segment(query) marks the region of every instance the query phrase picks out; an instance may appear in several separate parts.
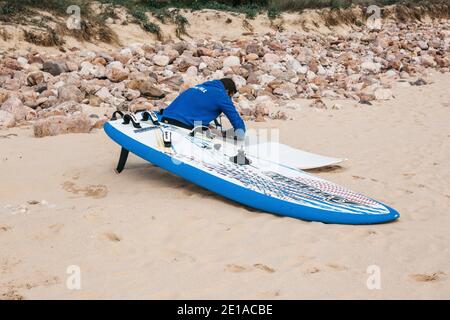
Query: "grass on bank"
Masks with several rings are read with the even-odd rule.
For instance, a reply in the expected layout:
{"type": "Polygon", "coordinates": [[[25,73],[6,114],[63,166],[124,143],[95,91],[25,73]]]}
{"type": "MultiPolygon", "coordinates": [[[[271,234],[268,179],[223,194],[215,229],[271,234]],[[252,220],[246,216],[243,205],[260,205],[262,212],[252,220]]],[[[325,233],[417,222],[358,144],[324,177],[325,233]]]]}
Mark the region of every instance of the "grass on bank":
{"type": "Polygon", "coordinates": [[[300,12],[307,9],[331,8],[325,19],[331,25],[337,24],[341,21],[348,23],[354,23],[357,19],[347,12],[342,10],[353,5],[369,6],[375,4],[381,6],[401,4],[395,8],[395,15],[401,21],[405,21],[411,18],[419,19],[427,13],[437,17],[448,17],[450,10],[450,0],[308,0],[191,0],[98,0],[102,5],[102,14],[93,14],[91,7],[92,1],[86,0],[47,0],[43,1],[29,0],[0,0],[0,21],[8,23],[33,24],[31,16],[36,15],[36,10],[52,12],[56,16],[68,16],[67,7],[74,5],[79,6],[84,18],[81,23],[81,30],[70,30],[61,21],[55,30],[46,27],[46,21],[52,18],[42,17],[42,21],[38,23],[34,22],[34,26],[44,29],[44,33],[40,35],[29,31],[24,34],[26,40],[34,43],[44,45],[55,45],[63,43],[62,37],[67,34],[84,41],[98,40],[109,43],[118,43],[117,36],[105,23],[106,18],[118,19],[114,6],[119,5],[125,7],[134,20],[146,31],[154,34],[161,40],[162,34],[159,25],[149,20],[146,13],[149,13],[161,23],[172,23],[176,25],[176,33],[179,38],[187,33],[188,20],[180,13],[180,9],[198,10],[209,9],[239,13],[251,19],[262,13],[266,13],[271,20],[275,19],[283,12],[300,12]]]}

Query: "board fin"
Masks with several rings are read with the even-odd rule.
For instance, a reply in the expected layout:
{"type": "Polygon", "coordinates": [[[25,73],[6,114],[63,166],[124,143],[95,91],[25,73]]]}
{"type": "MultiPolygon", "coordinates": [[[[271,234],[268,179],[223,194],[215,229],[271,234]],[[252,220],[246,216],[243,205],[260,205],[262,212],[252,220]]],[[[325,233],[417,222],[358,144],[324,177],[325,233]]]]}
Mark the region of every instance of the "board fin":
{"type": "Polygon", "coordinates": [[[116,170],[115,170],[117,174],[121,173],[122,172],[124,168],[128,157],[129,151],[126,149],[122,147],[120,155],[118,164],[116,170]]]}

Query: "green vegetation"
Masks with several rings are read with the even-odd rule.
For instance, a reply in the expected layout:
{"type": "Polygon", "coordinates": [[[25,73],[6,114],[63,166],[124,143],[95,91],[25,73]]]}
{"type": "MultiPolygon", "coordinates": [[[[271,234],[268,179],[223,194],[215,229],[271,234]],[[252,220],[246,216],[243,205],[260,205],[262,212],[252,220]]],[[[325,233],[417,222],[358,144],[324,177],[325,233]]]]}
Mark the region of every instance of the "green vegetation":
{"type": "MultiPolygon", "coordinates": [[[[111,4],[101,16],[102,18],[109,17],[116,18],[113,8],[114,5],[120,5],[125,7],[140,21],[144,21],[143,16],[139,17],[137,11],[146,12],[151,12],[155,18],[164,23],[168,21],[179,23],[182,31],[183,19],[175,17],[168,11],[170,8],[196,10],[207,9],[212,9],[240,13],[245,14],[247,18],[251,19],[260,13],[267,12],[269,18],[274,19],[282,12],[287,11],[301,11],[305,9],[325,8],[338,9],[343,9],[355,5],[369,6],[374,4],[382,6],[394,4],[402,4],[407,6],[418,5],[426,7],[433,4],[443,4],[450,7],[450,0],[250,0],[195,0],[191,1],[183,0],[99,0],[99,2],[106,4],[111,4]]],[[[33,8],[50,11],[61,14],[66,14],[67,8],[71,5],[79,5],[83,13],[90,12],[89,5],[92,1],[84,0],[47,0],[43,1],[27,0],[0,0],[0,20],[6,20],[5,16],[10,16],[22,13],[29,8],[33,8]]]]}
{"type": "Polygon", "coordinates": [[[36,33],[32,31],[24,31],[24,37],[27,42],[32,43],[38,45],[49,47],[54,46],[60,46],[64,44],[65,42],[60,35],[58,35],[56,31],[52,29],[47,28],[46,32],[42,33],[36,33]]]}
{"type": "Polygon", "coordinates": [[[104,22],[107,17],[114,16],[114,12],[110,10],[105,10],[100,16],[93,13],[90,7],[90,1],[86,0],[47,0],[43,1],[27,0],[8,0],[4,1],[0,0],[0,21],[8,23],[17,23],[30,26],[30,30],[24,30],[24,37],[26,41],[39,45],[48,46],[59,46],[64,44],[64,35],[70,35],[82,41],[87,41],[96,40],[111,43],[118,43],[117,36],[104,22]],[[67,9],[73,5],[79,6],[83,18],[80,22],[80,29],[74,30],[68,28],[66,24],[66,20],[60,18],[68,15],[67,9]],[[40,16],[40,19],[35,19],[36,14],[36,10],[51,12],[55,16],[40,16]],[[56,27],[52,28],[48,27],[50,21],[55,23],[56,27]]]}
{"type": "Polygon", "coordinates": [[[145,8],[140,7],[136,7],[131,10],[130,9],[130,14],[134,17],[137,23],[141,25],[142,28],[146,31],[155,34],[160,40],[162,37],[160,27],[156,24],[148,20],[148,17],[147,17],[145,8]]]}
{"type": "MultiPolygon", "coordinates": [[[[191,1],[183,0],[97,0],[103,4],[101,13],[93,13],[91,7],[92,1],[86,0],[47,0],[43,1],[29,0],[0,0],[0,21],[7,23],[18,23],[36,27],[41,30],[41,35],[30,31],[24,36],[30,42],[48,45],[63,43],[63,35],[70,35],[84,41],[94,39],[106,42],[117,42],[117,37],[105,22],[107,18],[118,19],[115,7],[119,5],[125,7],[133,18],[145,31],[155,34],[160,40],[162,36],[160,26],[149,19],[150,15],[161,23],[172,23],[176,25],[176,32],[177,36],[187,35],[188,20],[182,15],[180,9],[197,10],[212,9],[243,14],[250,20],[262,13],[266,13],[271,20],[277,19],[283,11],[300,12],[307,9],[330,8],[324,16],[327,25],[335,25],[342,22],[358,24],[362,22],[352,13],[343,9],[356,5],[367,6],[375,4],[381,6],[396,4],[402,4],[395,8],[395,14],[400,21],[407,20],[412,18],[420,19],[422,15],[429,13],[437,17],[448,17],[450,10],[450,0],[250,0],[195,0],[191,1]],[[69,30],[60,17],[67,16],[67,8],[75,4],[81,8],[82,17],[81,30],[69,30]],[[35,14],[37,10],[53,12],[53,17],[44,16],[37,22],[30,18],[35,14]],[[49,21],[57,22],[58,26],[54,31],[46,26],[49,21]],[[444,5],[439,7],[432,6],[437,4],[444,5]]],[[[122,23],[127,24],[129,20],[122,23]]]]}
{"type": "Polygon", "coordinates": [[[279,16],[281,12],[287,11],[300,12],[306,9],[331,8],[333,10],[348,8],[353,5],[358,5],[367,6],[375,4],[381,6],[396,4],[402,4],[408,6],[419,5],[427,7],[433,4],[443,4],[450,7],[450,0],[251,0],[195,0],[193,1],[181,0],[99,0],[104,3],[111,3],[125,6],[131,10],[137,6],[148,12],[152,12],[153,16],[163,23],[173,20],[167,10],[171,8],[195,10],[210,9],[246,14],[246,18],[252,19],[257,15],[265,11],[270,19],[274,19],[279,16]]]}

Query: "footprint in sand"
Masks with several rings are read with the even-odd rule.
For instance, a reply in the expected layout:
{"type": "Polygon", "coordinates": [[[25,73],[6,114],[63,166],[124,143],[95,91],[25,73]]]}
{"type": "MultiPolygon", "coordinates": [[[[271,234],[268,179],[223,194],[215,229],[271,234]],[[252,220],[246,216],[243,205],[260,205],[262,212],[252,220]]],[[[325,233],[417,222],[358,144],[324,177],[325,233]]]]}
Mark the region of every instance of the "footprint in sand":
{"type": "Polygon", "coordinates": [[[349,269],[345,266],[334,263],[328,263],[326,266],[333,269],[337,271],[344,271],[349,269]]]}
{"type": "Polygon", "coordinates": [[[52,276],[54,277],[49,277],[37,282],[31,282],[19,283],[11,281],[0,287],[0,300],[23,300],[26,298],[21,294],[18,293],[19,289],[24,289],[29,290],[33,288],[42,286],[47,287],[56,285],[61,283],[60,279],[56,276],[52,276]]]}
{"type": "Polygon", "coordinates": [[[274,273],[275,271],[276,270],[263,264],[257,263],[258,264],[254,264],[253,266],[258,269],[269,273],[274,273]]]}
{"type": "Polygon", "coordinates": [[[178,251],[171,251],[172,258],[172,262],[189,262],[194,263],[198,260],[195,257],[186,253],[178,251]]]}
{"type": "Polygon", "coordinates": [[[13,133],[9,133],[11,134],[0,135],[0,138],[9,139],[14,136],[17,137],[18,135],[13,133]]]}
{"type": "Polygon", "coordinates": [[[48,227],[53,233],[58,234],[60,231],[64,226],[63,224],[53,224],[48,227]]]}
{"type": "Polygon", "coordinates": [[[446,274],[438,270],[438,272],[437,272],[430,274],[413,274],[409,275],[412,279],[418,282],[434,282],[439,280],[446,274]]]}
{"type": "MultiPolygon", "coordinates": [[[[229,272],[238,273],[255,271],[252,267],[244,266],[233,264],[228,264],[225,270],[229,272]]],[[[253,265],[254,268],[264,271],[268,273],[274,273],[276,270],[272,268],[260,263],[258,263],[253,265]]]]}
{"type": "Polygon", "coordinates": [[[104,233],[103,236],[107,239],[114,242],[119,242],[123,240],[116,234],[112,232],[106,232],[108,233],[104,233]]]}
{"type": "Polygon", "coordinates": [[[312,274],[319,273],[321,270],[320,269],[316,267],[311,267],[313,268],[309,268],[304,272],[308,274],[312,274]]]}
{"type": "Polygon", "coordinates": [[[47,287],[59,284],[61,282],[58,276],[51,276],[47,278],[45,278],[37,282],[27,282],[24,284],[17,286],[17,288],[24,288],[28,289],[28,290],[33,288],[42,286],[47,287]]]}
{"type": "Polygon", "coordinates": [[[10,273],[14,270],[14,266],[15,267],[21,263],[21,260],[18,260],[14,258],[2,258],[2,260],[0,260],[0,274],[5,274],[10,273]]]}
{"type": "Polygon", "coordinates": [[[85,187],[80,187],[78,186],[74,183],[70,181],[65,181],[62,186],[62,188],[66,191],[77,195],[81,194],[86,197],[91,197],[97,199],[106,197],[108,193],[108,188],[104,185],[89,185],[85,187]]]}
{"type": "Polygon", "coordinates": [[[11,227],[6,225],[0,225],[0,232],[5,232],[12,229],[11,228],[11,227]]]}
{"type": "Polygon", "coordinates": [[[5,292],[1,293],[0,291],[0,300],[25,300],[25,298],[23,295],[19,294],[17,290],[16,289],[12,287],[8,287],[5,292]]]}
{"type": "Polygon", "coordinates": [[[238,265],[232,264],[228,264],[225,270],[229,272],[238,273],[247,272],[252,271],[246,267],[238,265]]]}
{"type": "Polygon", "coordinates": [[[408,177],[414,177],[415,175],[415,173],[403,173],[403,176],[408,177]]]}

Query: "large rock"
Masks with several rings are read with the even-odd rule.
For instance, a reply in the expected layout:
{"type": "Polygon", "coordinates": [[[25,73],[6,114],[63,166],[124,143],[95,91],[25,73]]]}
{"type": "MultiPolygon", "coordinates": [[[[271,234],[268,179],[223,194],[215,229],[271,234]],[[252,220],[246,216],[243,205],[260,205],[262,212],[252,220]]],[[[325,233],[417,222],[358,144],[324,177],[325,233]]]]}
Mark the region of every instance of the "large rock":
{"type": "Polygon", "coordinates": [[[39,71],[35,71],[37,72],[32,72],[28,74],[27,79],[27,84],[30,86],[35,86],[39,84],[44,83],[45,79],[43,72],[39,71]]]}
{"type": "Polygon", "coordinates": [[[0,109],[9,113],[13,115],[15,120],[16,121],[20,121],[25,120],[27,115],[30,110],[30,108],[24,106],[22,102],[18,97],[14,96],[12,96],[3,103],[0,109]]]}
{"type": "Polygon", "coordinates": [[[74,61],[69,59],[65,61],[68,69],[69,71],[70,72],[75,71],[79,71],[80,66],[78,62],[74,61]]]}
{"type": "Polygon", "coordinates": [[[307,68],[308,67],[303,68],[301,64],[298,60],[291,56],[289,56],[286,62],[286,67],[291,70],[292,70],[297,73],[305,74],[307,72],[307,68]],[[304,69],[306,68],[306,70],[304,69]]]}
{"type": "Polygon", "coordinates": [[[60,134],[75,133],[87,133],[91,131],[92,127],[91,121],[87,115],[83,114],[78,115],[64,116],[53,116],[43,119],[36,121],[33,126],[34,133],[35,137],[55,136],[60,134]]]}
{"type": "Polygon", "coordinates": [[[119,61],[115,61],[107,65],[106,70],[106,76],[110,81],[115,82],[119,82],[127,79],[130,73],[128,69],[124,68],[123,64],[119,61]]]}
{"type": "Polygon", "coordinates": [[[371,73],[375,73],[375,74],[380,72],[382,66],[380,63],[376,63],[368,61],[361,63],[361,69],[364,71],[371,73]]]}
{"type": "Polygon", "coordinates": [[[315,99],[309,106],[309,107],[319,109],[326,109],[328,108],[326,104],[320,99],[315,99]]]}
{"type": "Polygon", "coordinates": [[[278,120],[288,120],[288,117],[284,111],[279,110],[277,111],[276,112],[271,114],[270,117],[271,119],[278,120]]]}
{"type": "Polygon", "coordinates": [[[198,75],[198,71],[197,67],[194,66],[190,66],[186,71],[185,75],[189,77],[196,77],[198,75]]]}
{"type": "Polygon", "coordinates": [[[180,92],[181,92],[199,84],[204,81],[199,77],[193,76],[186,76],[184,77],[183,78],[183,82],[181,86],[180,87],[180,92]]]}
{"type": "Polygon", "coordinates": [[[13,70],[21,70],[22,68],[21,64],[15,59],[9,58],[7,58],[3,60],[3,65],[7,68],[13,70]]]}
{"type": "Polygon", "coordinates": [[[150,110],[154,109],[154,108],[153,104],[148,101],[144,98],[139,98],[134,101],[129,105],[128,110],[129,112],[133,112],[134,113],[138,111],[150,110]]]}
{"type": "Polygon", "coordinates": [[[101,87],[95,94],[95,96],[99,97],[103,102],[107,102],[111,99],[114,98],[112,94],[110,92],[107,87],[101,87]]]}
{"type": "Polygon", "coordinates": [[[202,64],[203,63],[207,65],[206,66],[209,70],[214,71],[221,69],[223,67],[223,63],[218,59],[215,59],[211,57],[207,56],[202,56],[200,59],[202,64]]]}
{"type": "Polygon", "coordinates": [[[174,60],[180,56],[180,53],[179,55],[178,51],[168,48],[167,48],[164,50],[164,54],[168,56],[170,58],[170,62],[169,63],[174,61],[174,60]]]}
{"type": "Polygon", "coordinates": [[[0,107],[2,103],[6,101],[9,97],[10,96],[9,91],[5,90],[4,90],[0,88],[0,107]]]}
{"type": "Polygon", "coordinates": [[[241,65],[239,57],[235,56],[227,56],[223,61],[223,68],[229,68],[235,66],[239,66],[241,65]]]}
{"type": "Polygon", "coordinates": [[[87,79],[91,79],[96,78],[101,79],[106,78],[106,69],[103,65],[99,64],[94,65],[88,62],[85,62],[81,63],[81,70],[79,71],[79,75],[84,78],[87,79]]]}
{"type": "Polygon", "coordinates": [[[266,53],[263,58],[265,63],[276,63],[280,62],[280,58],[279,55],[274,54],[270,53],[266,53]]]}
{"type": "Polygon", "coordinates": [[[289,83],[284,83],[273,90],[273,93],[280,96],[284,99],[290,99],[296,96],[297,94],[296,85],[292,83],[288,82],[289,83]]]}
{"type": "Polygon", "coordinates": [[[254,61],[258,59],[260,57],[257,54],[251,53],[249,55],[248,53],[245,57],[245,60],[248,61],[254,61]]]}
{"type": "Polygon", "coordinates": [[[172,49],[177,51],[179,54],[179,55],[183,54],[183,53],[187,48],[187,44],[185,42],[181,41],[182,42],[178,42],[172,45],[172,49]]]}
{"type": "Polygon", "coordinates": [[[238,90],[242,87],[246,85],[247,83],[244,77],[243,77],[239,75],[234,75],[233,74],[232,79],[235,83],[238,90]]]}
{"type": "Polygon", "coordinates": [[[251,43],[246,46],[246,53],[247,55],[251,54],[255,54],[258,58],[259,55],[260,57],[264,55],[264,50],[262,46],[257,43],[251,43]]]}
{"type": "Polygon", "coordinates": [[[214,54],[214,50],[209,49],[204,47],[200,47],[198,48],[197,49],[197,55],[200,56],[213,56],[214,54]]]}
{"type": "Polygon", "coordinates": [[[18,56],[17,61],[22,68],[27,67],[28,65],[28,59],[27,59],[23,57],[19,57],[18,56]]]}
{"type": "Polygon", "coordinates": [[[443,58],[436,56],[435,59],[436,63],[442,68],[446,68],[450,66],[450,58],[448,57],[443,57],[443,58]]]}
{"type": "Polygon", "coordinates": [[[374,94],[365,92],[360,92],[357,94],[360,100],[359,102],[363,104],[367,104],[371,105],[371,101],[375,100],[376,98],[374,94]]]}
{"type": "Polygon", "coordinates": [[[250,105],[249,101],[247,100],[240,100],[238,104],[238,110],[242,116],[252,116],[254,112],[253,108],[250,105]]]}
{"type": "Polygon", "coordinates": [[[264,86],[273,81],[277,79],[271,75],[263,74],[258,77],[258,82],[263,86],[264,86]]]}
{"type": "Polygon", "coordinates": [[[420,59],[421,64],[425,67],[434,67],[436,66],[436,62],[432,56],[430,55],[422,55],[420,59]]]}
{"type": "Polygon", "coordinates": [[[13,77],[14,73],[14,71],[10,69],[0,65],[0,83],[5,82],[13,77]]]}
{"type": "Polygon", "coordinates": [[[264,117],[269,115],[269,110],[270,102],[268,101],[264,102],[260,102],[255,106],[254,113],[255,121],[258,122],[264,122],[265,120],[265,118],[264,117]]]}
{"type": "Polygon", "coordinates": [[[54,76],[57,76],[61,74],[62,73],[68,72],[69,70],[65,62],[66,61],[45,61],[43,65],[43,71],[49,73],[54,76]]]}
{"type": "Polygon", "coordinates": [[[159,66],[163,67],[168,65],[170,61],[170,58],[168,56],[164,55],[155,55],[153,58],[153,63],[159,66]]]}
{"type": "Polygon", "coordinates": [[[428,50],[429,48],[428,42],[424,41],[420,41],[417,43],[420,49],[423,50],[428,50]]]}
{"type": "Polygon", "coordinates": [[[131,101],[132,100],[139,98],[141,94],[140,95],[140,91],[131,89],[128,88],[124,93],[124,96],[126,99],[131,101]]]}
{"type": "Polygon", "coordinates": [[[127,86],[130,89],[137,90],[144,96],[156,98],[162,98],[166,95],[151,82],[149,80],[143,79],[137,79],[130,81],[127,86]]]}
{"type": "Polygon", "coordinates": [[[103,87],[95,93],[95,96],[99,98],[102,101],[110,106],[115,107],[115,108],[119,109],[125,104],[126,100],[120,96],[121,97],[116,97],[111,94],[107,87],[103,87]]]}
{"type": "Polygon", "coordinates": [[[74,113],[78,113],[82,111],[82,105],[74,101],[67,101],[48,108],[44,110],[43,110],[38,113],[39,117],[44,117],[46,118],[51,116],[60,115],[69,115],[74,113]]]}
{"type": "Polygon", "coordinates": [[[38,93],[33,90],[24,90],[21,95],[21,98],[23,102],[23,104],[29,107],[33,108],[37,107],[37,105],[38,93]]]}
{"type": "Polygon", "coordinates": [[[58,88],[58,98],[60,102],[71,101],[81,102],[84,98],[84,94],[83,93],[77,86],[73,85],[65,85],[58,88]]]}
{"type": "Polygon", "coordinates": [[[5,128],[13,127],[15,124],[15,119],[14,115],[9,112],[2,110],[0,110],[0,127],[7,127],[5,128]]]}
{"type": "Polygon", "coordinates": [[[177,59],[178,71],[183,72],[185,72],[189,67],[193,66],[198,67],[198,66],[200,63],[201,59],[197,57],[192,56],[192,54],[188,54],[188,52],[187,50],[184,54],[177,59]]]}

